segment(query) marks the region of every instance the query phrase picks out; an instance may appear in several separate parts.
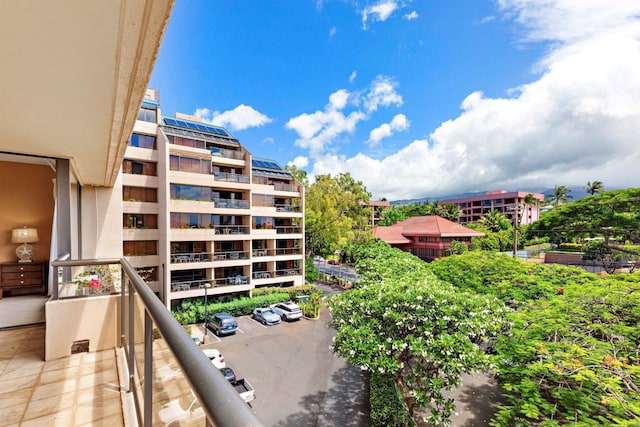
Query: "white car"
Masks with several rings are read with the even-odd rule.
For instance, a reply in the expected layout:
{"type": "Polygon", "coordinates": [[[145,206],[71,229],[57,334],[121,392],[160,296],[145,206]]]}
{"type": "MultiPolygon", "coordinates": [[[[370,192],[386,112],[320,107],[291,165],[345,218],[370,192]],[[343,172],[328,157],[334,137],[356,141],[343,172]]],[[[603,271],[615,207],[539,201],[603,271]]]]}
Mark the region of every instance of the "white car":
{"type": "Polygon", "coordinates": [[[210,359],[212,363],[216,368],[221,369],[226,367],[226,364],[224,359],[221,353],[216,349],[204,349],[203,351],[206,356],[210,359]]]}
{"type": "Polygon", "coordinates": [[[303,314],[301,309],[297,304],[290,302],[284,302],[276,304],[270,306],[271,309],[284,320],[288,321],[297,320],[301,318],[303,314]]]}

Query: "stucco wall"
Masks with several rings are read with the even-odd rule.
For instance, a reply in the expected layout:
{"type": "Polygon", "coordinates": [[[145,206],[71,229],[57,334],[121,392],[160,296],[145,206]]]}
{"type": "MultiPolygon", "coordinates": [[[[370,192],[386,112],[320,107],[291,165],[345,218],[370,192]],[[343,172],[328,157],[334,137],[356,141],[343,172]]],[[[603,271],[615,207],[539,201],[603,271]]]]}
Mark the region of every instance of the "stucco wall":
{"type": "Polygon", "coordinates": [[[51,234],[54,208],[53,181],[55,173],[50,166],[0,161],[0,262],[15,262],[17,258],[15,251],[17,245],[11,243],[11,230],[25,226],[37,228],[40,241],[33,244],[35,252],[34,260],[48,260],[51,241],[51,234]]]}
{"type": "MultiPolygon", "coordinates": [[[[93,352],[108,349],[112,349],[120,345],[120,295],[115,295],[65,299],[48,301],[45,306],[46,333],[45,352],[45,360],[51,360],[70,356],[72,344],[77,341],[84,340],[89,340],[89,351],[93,352]]],[[[141,342],[143,337],[144,312],[137,296],[135,326],[136,342],[141,342]]]]}

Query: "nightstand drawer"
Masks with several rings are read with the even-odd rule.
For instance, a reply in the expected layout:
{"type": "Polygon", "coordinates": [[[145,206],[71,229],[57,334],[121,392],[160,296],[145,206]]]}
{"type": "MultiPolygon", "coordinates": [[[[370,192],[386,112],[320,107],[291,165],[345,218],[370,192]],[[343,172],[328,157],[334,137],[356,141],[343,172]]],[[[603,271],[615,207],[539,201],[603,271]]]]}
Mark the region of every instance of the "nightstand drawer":
{"type": "Polygon", "coordinates": [[[35,271],[37,272],[11,272],[3,274],[3,283],[14,281],[23,280],[31,280],[42,281],[42,272],[35,271]]]}
{"type": "Polygon", "coordinates": [[[41,273],[43,269],[43,265],[40,263],[33,264],[31,263],[26,264],[14,265],[16,264],[2,266],[2,272],[7,274],[12,273],[17,273],[32,272],[41,273]]]}
{"type": "Polygon", "coordinates": [[[10,292],[14,291],[24,293],[23,289],[29,291],[36,291],[39,293],[45,293],[47,284],[48,261],[35,261],[31,263],[0,263],[0,299],[2,298],[5,291],[10,292]]]}

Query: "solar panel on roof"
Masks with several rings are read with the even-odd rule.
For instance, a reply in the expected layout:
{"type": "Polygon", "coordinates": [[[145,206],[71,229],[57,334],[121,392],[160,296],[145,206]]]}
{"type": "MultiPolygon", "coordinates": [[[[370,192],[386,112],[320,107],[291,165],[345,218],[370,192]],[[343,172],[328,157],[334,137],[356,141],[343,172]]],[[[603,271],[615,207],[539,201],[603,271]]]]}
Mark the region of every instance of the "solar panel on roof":
{"type": "Polygon", "coordinates": [[[277,163],[271,162],[265,162],[266,166],[274,169],[280,169],[280,167],[277,163]]]}
{"type": "Polygon", "coordinates": [[[175,125],[173,126],[177,125],[176,121],[174,119],[168,118],[166,118],[164,119],[166,124],[171,125],[175,125]]]}
{"type": "Polygon", "coordinates": [[[203,125],[197,124],[199,125],[196,125],[198,129],[204,131],[208,131],[208,127],[203,125]]]}
{"type": "Polygon", "coordinates": [[[181,120],[175,120],[177,125],[183,127],[187,127],[187,126],[186,122],[185,122],[181,120]]]}

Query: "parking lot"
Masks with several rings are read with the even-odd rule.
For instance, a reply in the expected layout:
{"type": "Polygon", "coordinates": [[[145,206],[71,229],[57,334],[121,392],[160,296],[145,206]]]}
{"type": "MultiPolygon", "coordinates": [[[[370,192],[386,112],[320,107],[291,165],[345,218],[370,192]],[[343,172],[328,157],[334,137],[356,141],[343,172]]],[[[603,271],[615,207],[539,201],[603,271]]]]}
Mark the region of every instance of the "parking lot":
{"type": "Polygon", "coordinates": [[[363,372],[349,365],[341,358],[334,356],[330,347],[335,330],[328,328],[329,312],[324,306],[318,320],[303,319],[289,323],[285,322],[272,326],[265,326],[247,316],[238,318],[238,331],[233,335],[219,338],[209,332],[209,341],[202,348],[215,348],[221,351],[228,366],[234,369],[238,378],[246,378],[255,389],[256,399],[249,404],[258,418],[267,426],[365,426],[369,424],[368,387],[363,372]]]}

